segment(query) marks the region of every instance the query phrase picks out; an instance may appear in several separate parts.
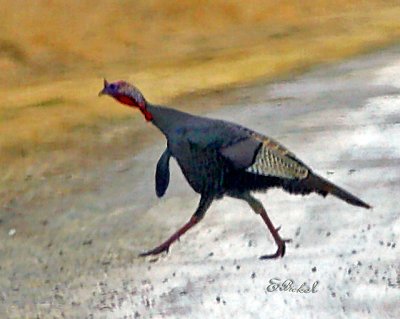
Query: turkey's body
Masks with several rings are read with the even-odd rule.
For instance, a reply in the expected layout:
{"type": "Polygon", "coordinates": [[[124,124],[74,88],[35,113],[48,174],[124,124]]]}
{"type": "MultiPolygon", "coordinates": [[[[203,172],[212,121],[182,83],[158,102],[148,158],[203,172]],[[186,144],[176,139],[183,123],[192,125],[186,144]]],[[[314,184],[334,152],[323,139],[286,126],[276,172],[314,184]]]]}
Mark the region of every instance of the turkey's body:
{"type": "Polygon", "coordinates": [[[167,139],[167,147],[171,154],[176,160],[186,179],[195,192],[202,194],[208,194],[220,199],[225,194],[235,197],[239,194],[250,191],[265,191],[271,187],[281,187],[293,194],[309,194],[312,190],[301,184],[299,179],[290,179],[281,172],[282,177],[277,176],[256,174],[245,170],[253,164],[264,142],[272,143],[274,148],[278,148],[283,152],[292,155],[291,160],[295,161],[311,172],[309,168],[297,159],[282,146],[268,138],[235,123],[201,117],[161,107],[152,107],[152,114],[156,114],[153,122],[165,135],[167,139]],[[179,125],[175,125],[173,120],[168,122],[158,121],[158,117],[164,118],[173,116],[179,119],[179,125]],[[230,148],[237,147],[231,157],[223,156],[225,150],[230,148]],[[236,156],[232,162],[232,156],[236,156]]]}

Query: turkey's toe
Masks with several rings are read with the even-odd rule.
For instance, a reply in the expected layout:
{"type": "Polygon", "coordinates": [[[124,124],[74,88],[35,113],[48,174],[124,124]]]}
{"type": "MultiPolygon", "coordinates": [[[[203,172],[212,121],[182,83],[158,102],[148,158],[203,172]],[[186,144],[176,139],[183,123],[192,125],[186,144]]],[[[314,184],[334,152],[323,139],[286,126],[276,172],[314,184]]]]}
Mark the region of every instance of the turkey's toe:
{"type": "Polygon", "coordinates": [[[156,255],[160,254],[164,252],[169,252],[169,246],[159,246],[151,250],[147,251],[144,252],[139,254],[139,257],[145,257],[151,255],[156,255]]]}

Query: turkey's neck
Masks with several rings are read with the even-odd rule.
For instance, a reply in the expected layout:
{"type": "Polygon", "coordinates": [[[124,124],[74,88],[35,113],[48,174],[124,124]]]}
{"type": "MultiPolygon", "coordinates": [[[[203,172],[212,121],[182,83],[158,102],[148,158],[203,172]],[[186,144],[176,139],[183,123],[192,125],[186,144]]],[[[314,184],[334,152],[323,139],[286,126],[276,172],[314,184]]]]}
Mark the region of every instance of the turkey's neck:
{"type": "Polygon", "coordinates": [[[171,132],[175,130],[188,118],[192,116],[192,115],[180,111],[165,107],[154,105],[147,103],[146,107],[146,111],[152,115],[150,121],[167,137],[171,132]]]}

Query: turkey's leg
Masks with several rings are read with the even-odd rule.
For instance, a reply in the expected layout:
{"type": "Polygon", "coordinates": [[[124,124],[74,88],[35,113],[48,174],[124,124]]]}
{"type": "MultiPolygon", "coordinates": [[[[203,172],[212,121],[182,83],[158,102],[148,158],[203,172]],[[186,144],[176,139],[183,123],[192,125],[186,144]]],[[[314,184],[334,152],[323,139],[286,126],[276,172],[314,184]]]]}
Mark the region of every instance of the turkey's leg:
{"type": "Polygon", "coordinates": [[[291,242],[291,239],[282,239],[278,232],[281,227],[275,228],[267,214],[261,202],[249,194],[245,194],[242,198],[249,204],[254,211],[262,217],[264,221],[272,235],[278,247],[277,251],[274,254],[261,256],[260,259],[271,259],[280,257],[284,257],[286,247],[285,242],[291,242]]]}
{"type": "Polygon", "coordinates": [[[164,242],[155,248],[145,252],[141,253],[139,256],[157,255],[165,251],[168,252],[171,244],[177,240],[185,233],[202,219],[210,206],[213,200],[213,198],[202,195],[198,207],[193,215],[190,220],[169,238],[164,242]]]}

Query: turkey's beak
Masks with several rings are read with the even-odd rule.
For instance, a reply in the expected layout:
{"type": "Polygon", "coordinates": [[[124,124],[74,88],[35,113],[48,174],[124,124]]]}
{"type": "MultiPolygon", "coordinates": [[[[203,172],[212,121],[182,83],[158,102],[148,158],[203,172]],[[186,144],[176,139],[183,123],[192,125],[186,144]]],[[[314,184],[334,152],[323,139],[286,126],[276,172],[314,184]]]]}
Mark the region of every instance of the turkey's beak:
{"type": "Polygon", "coordinates": [[[105,78],[104,81],[104,87],[98,94],[98,96],[106,95],[108,94],[107,87],[108,89],[108,84],[109,84],[105,78]]]}

